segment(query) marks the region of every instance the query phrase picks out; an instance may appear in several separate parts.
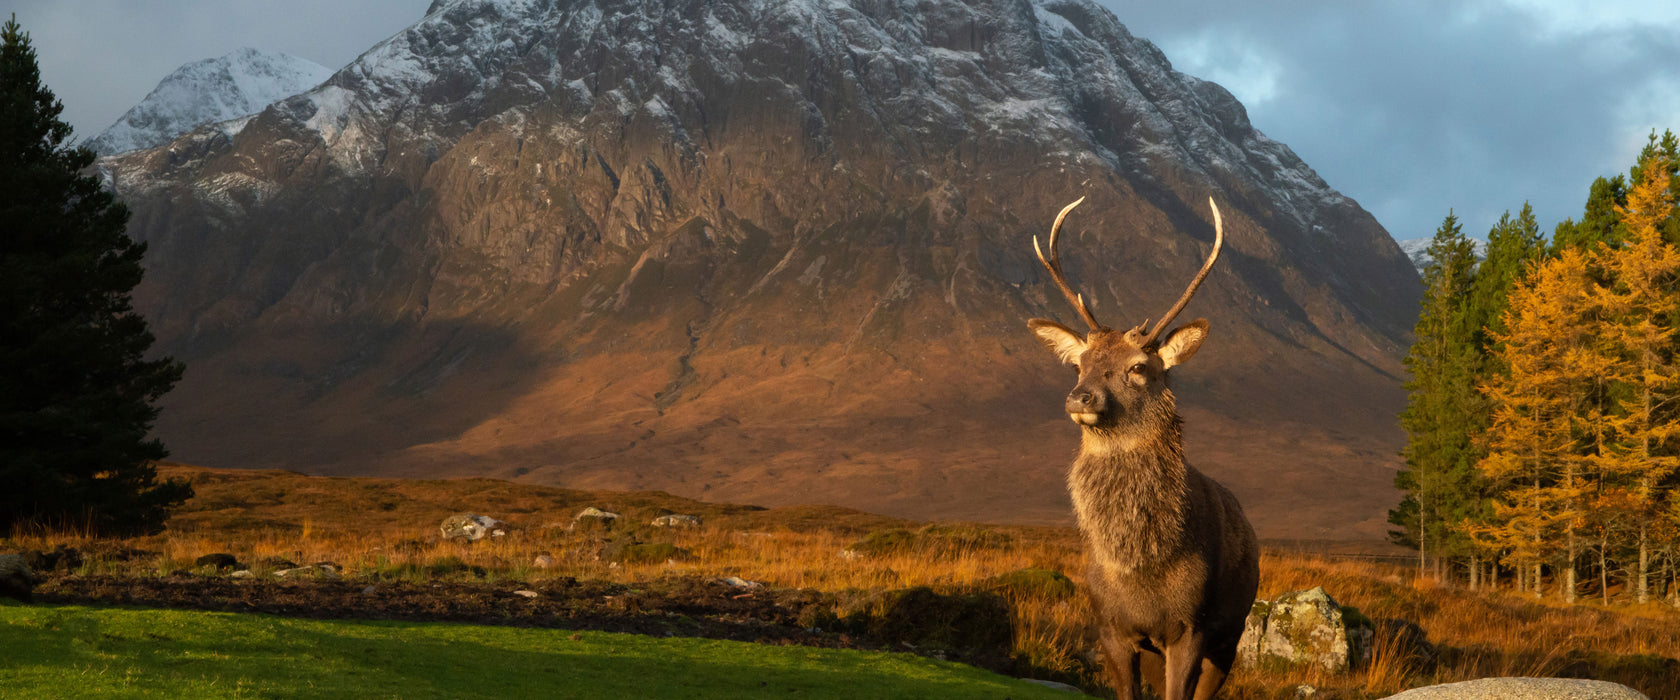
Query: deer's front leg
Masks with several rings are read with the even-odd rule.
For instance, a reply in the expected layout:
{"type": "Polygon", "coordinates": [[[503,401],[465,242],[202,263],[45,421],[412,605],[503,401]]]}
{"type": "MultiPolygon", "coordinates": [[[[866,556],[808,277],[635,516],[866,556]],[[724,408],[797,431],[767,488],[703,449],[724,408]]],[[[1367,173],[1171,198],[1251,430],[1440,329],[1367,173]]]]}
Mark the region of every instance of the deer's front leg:
{"type": "Polygon", "coordinates": [[[1135,640],[1128,638],[1122,638],[1105,628],[1100,635],[1100,643],[1107,661],[1106,667],[1118,700],[1133,700],[1141,696],[1138,684],[1138,671],[1140,650],[1135,640]]]}
{"type": "Polygon", "coordinates": [[[1192,629],[1188,631],[1176,642],[1163,650],[1165,661],[1165,690],[1163,694],[1164,700],[1186,700],[1193,697],[1202,659],[1204,639],[1200,631],[1192,629]]]}

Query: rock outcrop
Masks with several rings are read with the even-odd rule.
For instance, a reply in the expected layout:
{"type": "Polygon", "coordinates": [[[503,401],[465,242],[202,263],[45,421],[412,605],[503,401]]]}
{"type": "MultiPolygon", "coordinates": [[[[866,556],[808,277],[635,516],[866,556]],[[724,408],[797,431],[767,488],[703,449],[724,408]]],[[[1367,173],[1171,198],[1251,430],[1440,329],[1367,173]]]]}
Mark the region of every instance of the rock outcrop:
{"type": "Polygon", "coordinates": [[[1368,618],[1340,605],[1320,586],[1309,590],[1288,592],[1272,601],[1257,601],[1245,625],[1244,634],[1239,646],[1238,664],[1252,668],[1285,668],[1297,666],[1315,666],[1333,673],[1348,672],[1369,662],[1376,627],[1368,618]]]}
{"type": "Polygon", "coordinates": [[[440,526],[441,535],[444,540],[463,541],[476,541],[489,537],[500,537],[506,535],[508,528],[507,524],[489,516],[477,515],[470,513],[452,515],[445,519],[440,526]]]}

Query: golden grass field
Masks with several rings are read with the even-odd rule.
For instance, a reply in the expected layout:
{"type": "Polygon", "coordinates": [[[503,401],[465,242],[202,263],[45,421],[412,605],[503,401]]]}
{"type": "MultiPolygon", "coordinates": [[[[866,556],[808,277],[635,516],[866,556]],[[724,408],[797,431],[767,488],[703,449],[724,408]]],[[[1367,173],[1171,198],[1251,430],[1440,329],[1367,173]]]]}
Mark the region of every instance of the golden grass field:
{"type": "MultiPolygon", "coordinates": [[[[1029,567],[1063,572],[1078,584],[1083,563],[1078,534],[1068,528],[918,523],[834,507],[802,506],[769,509],[692,501],[657,492],[583,492],[482,479],[422,480],[311,477],[290,472],[219,470],[165,464],[161,476],[190,479],[197,493],[160,535],[114,542],[96,541],[80,533],[17,532],[0,543],[0,552],[68,545],[90,554],[81,573],[153,577],[188,568],[203,554],[225,552],[250,562],[276,556],[300,563],[332,560],[349,575],[399,567],[423,577],[430,563],[458,561],[484,570],[479,580],[537,581],[558,577],[631,583],[678,575],[738,577],[775,586],[832,592],[929,586],[937,590],[964,591],[991,577],[1029,567]],[[669,512],[701,516],[705,525],[691,529],[638,529],[644,540],[669,542],[690,553],[682,561],[616,564],[597,558],[598,540],[565,528],[586,505],[620,513],[635,524],[669,512]],[[467,545],[440,540],[439,521],[461,511],[489,515],[515,526],[508,536],[467,545]],[[908,535],[907,545],[862,558],[841,555],[861,539],[897,530],[908,535]],[[123,561],[99,553],[139,549],[149,554],[123,561]],[[542,569],[532,563],[540,553],[551,554],[554,564],[542,569]]],[[[1371,666],[1341,677],[1310,670],[1234,672],[1223,696],[1231,698],[1291,698],[1301,683],[1321,689],[1319,697],[1372,698],[1423,685],[1501,675],[1589,677],[1628,684],[1655,698],[1680,698],[1680,611],[1664,605],[1569,604],[1502,591],[1467,591],[1418,577],[1413,567],[1268,550],[1262,559],[1261,598],[1318,585],[1373,619],[1398,618],[1418,623],[1439,648],[1439,663],[1425,669],[1379,638],[1371,666]]],[[[1011,594],[1015,656],[1092,688],[1102,685],[1089,651],[1094,639],[1087,599],[1079,594],[1060,599],[1011,594]]]]}

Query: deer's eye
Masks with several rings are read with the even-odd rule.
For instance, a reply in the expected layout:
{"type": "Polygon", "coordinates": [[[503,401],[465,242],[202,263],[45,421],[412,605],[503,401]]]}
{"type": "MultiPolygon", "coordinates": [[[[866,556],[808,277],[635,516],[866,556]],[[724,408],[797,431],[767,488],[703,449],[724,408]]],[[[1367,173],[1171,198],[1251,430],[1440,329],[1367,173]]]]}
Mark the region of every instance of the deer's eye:
{"type": "Polygon", "coordinates": [[[1132,374],[1140,377],[1144,375],[1146,370],[1146,365],[1140,363],[1139,364],[1135,364],[1128,370],[1132,374]]]}

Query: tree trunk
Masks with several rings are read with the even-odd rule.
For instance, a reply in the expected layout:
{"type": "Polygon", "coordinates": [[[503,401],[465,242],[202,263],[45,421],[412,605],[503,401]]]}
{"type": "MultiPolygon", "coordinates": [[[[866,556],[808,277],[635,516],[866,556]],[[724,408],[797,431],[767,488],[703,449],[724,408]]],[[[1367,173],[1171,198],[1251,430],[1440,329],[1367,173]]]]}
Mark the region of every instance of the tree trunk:
{"type": "Polygon", "coordinates": [[[1609,603],[1608,590],[1607,557],[1606,553],[1607,545],[1607,541],[1601,540],[1599,550],[1601,589],[1601,594],[1603,602],[1607,607],[1609,603]]]}
{"type": "Polygon", "coordinates": [[[1646,522],[1641,522],[1639,538],[1639,558],[1636,588],[1636,598],[1638,603],[1643,604],[1649,602],[1648,588],[1649,570],[1649,553],[1648,528],[1646,522]]]}
{"type": "Polygon", "coordinates": [[[1571,531],[1568,541],[1568,559],[1565,563],[1565,571],[1562,594],[1565,601],[1572,604],[1576,602],[1577,594],[1577,573],[1576,568],[1577,548],[1573,533],[1571,531]]]}

